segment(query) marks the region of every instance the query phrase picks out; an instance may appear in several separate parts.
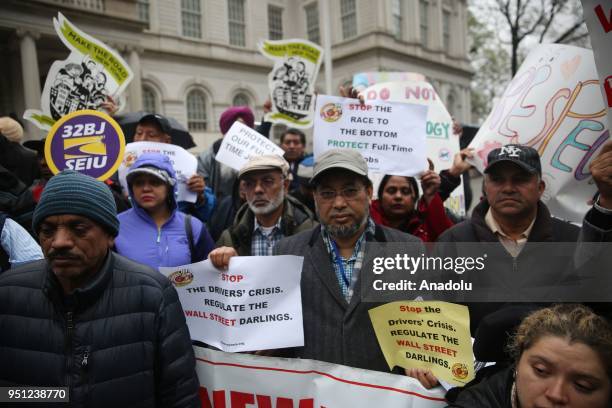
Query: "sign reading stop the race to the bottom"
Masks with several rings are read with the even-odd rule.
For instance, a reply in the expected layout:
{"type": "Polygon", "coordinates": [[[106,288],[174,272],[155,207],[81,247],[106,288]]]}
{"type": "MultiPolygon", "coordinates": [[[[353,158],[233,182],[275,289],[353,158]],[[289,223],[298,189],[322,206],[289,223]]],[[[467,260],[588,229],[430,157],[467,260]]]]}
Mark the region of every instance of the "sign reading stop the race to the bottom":
{"type": "Polygon", "coordinates": [[[47,136],[45,144],[45,157],[50,170],[55,174],[67,169],[74,170],[88,175],[100,180],[106,180],[117,171],[123,157],[125,146],[125,138],[119,125],[107,114],[92,110],[82,110],[64,116],[54,124],[47,136]]]}

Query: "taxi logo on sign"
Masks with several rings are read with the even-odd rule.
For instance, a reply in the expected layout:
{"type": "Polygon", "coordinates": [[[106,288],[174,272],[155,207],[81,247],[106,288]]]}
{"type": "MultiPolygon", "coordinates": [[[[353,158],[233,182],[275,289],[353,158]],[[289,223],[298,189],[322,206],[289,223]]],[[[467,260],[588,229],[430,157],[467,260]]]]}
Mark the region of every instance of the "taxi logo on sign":
{"type": "Polygon", "coordinates": [[[327,122],[335,122],[341,118],[342,114],[342,108],[341,104],[333,103],[327,103],[321,108],[320,113],[322,119],[327,122]]]}
{"type": "Polygon", "coordinates": [[[185,269],[180,270],[176,271],[169,275],[170,280],[176,287],[180,287],[185,286],[189,284],[193,281],[194,276],[190,271],[185,269]]]}
{"type": "Polygon", "coordinates": [[[468,374],[468,369],[466,365],[462,363],[455,363],[452,367],[452,373],[454,377],[461,380],[467,378],[468,374]]]}

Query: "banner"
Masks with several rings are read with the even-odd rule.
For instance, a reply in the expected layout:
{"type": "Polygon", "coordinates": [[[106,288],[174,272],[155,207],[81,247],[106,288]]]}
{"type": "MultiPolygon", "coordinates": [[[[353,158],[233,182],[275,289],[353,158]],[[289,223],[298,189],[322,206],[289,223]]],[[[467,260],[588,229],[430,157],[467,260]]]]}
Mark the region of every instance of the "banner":
{"type": "Polygon", "coordinates": [[[588,28],[595,57],[595,61],[600,80],[600,84],[605,104],[607,108],[608,124],[608,129],[612,129],[612,56],[610,52],[612,41],[612,3],[608,0],[582,0],[583,14],[588,28]]]}
{"type": "Polygon", "coordinates": [[[218,162],[222,163],[238,171],[246,164],[251,157],[256,156],[269,154],[284,155],[284,151],[272,141],[260,134],[256,131],[238,121],[236,121],[225,135],[215,158],[218,162]]]}
{"type": "Polygon", "coordinates": [[[187,180],[197,172],[197,159],[188,151],[177,145],[153,142],[134,142],[126,145],[125,152],[118,170],[119,181],[124,191],[128,191],[126,176],[130,168],[142,153],[159,153],[169,157],[177,176],[178,186],[178,192],[177,201],[184,201],[194,203],[197,199],[197,194],[190,191],[187,186],[187,180]]]}
{"type": "Polygon", "coordinates": [[[353,76],[353,81],[352,86],[359,91],[361,91],[369,87],[382,82],[393,82],[416,81],[426,81],[426,77],[422,74],[413,72],[386,72],[382,71],[380,72],[366,72],[358,73],[353,76]]]}
{"type": "Polygon", "coordinates": [[[376,406],[387,408],[440,408],[448,405],[443,401],[445,392],[440,386],[430,390],[425,389],[417,380],[410,377],[354,368],[311,360],[271,358],[242,354],[231,354],[198,347],[194,347],[196,358],[196,369],[200,384],[200,396],[203,408],[272,408],[334,408],[338,407],[369,408],[376,406]]]}
{"type": "Polygon", "coordinates": [[[266,57],[274,61],[274,66],[268,77],[269,92],[272,97],[272,111],[265,119],[274,123],[283,123],[290,127],[307,128],[312,127],[315,85],[323,55],[323,49],[316,44],[302,39],[273,41],[266,40],[259,44],[259,50],[266,57]]]}
{"type": "Polygon", "coordinates": [[[315,158],[330,149],[337,148],[356,149],[365,157],[370,171],[388,174],[411,176],[417,175],[428,168],[425,135],[426,127],[427,107],[422,105],[375,102],[360,104],[358,100],[322,95],[317,96],[313,146],[315,158]]]}
{"type": "MultiPolygon", "coordinates": [[[[453,125],[452,118],[432,85],[424,81],[404,81],[400,82],[394,82],[378,83],[365,89],[361,93],[366,101],[377,100],[388,102],[398,102],[416,104],[428,106],[426,127],[427,141],[427,157],[433,161],[436,171],[448,169],[452,166],[454,155],[460,151],[459,139],[453,132],[453,125]]],[[[450,197],[443,204],[457,215],[466,215],[463,185],[461,184],[452,192],[450,197]]]]}
{"type": "Polygon", "coordinates": [[[474,164],[481,172],[486,166],[486,157],[491,150],[510,143],[527,145],[537,149],[541,157],[543,179],[547,185],[543,200],[555,216],[574,222],[581,222],[589,207],[586,202],[593,197],[596,190],[589,172],[589,164],[597,155],[598,150],[610,137],[606,122],[606,114],[600,89],[592,51],[565,45],[549,44],[536,47],[526,59],[489,116],[480,128],[470,146],[476,149],[474,164]]]}
{"type": "Polygon", "coordinates": [[[24,118],[35,124],[39,129],[49,130],[54,123],[63,116],[72,112],[85,109],[98,110],[101,104],[106,101],[108,95],[116,97],[123,92],[133,78],[133,73],[120,54],[102,42],[85,33],[72,24],[59,12],[58,17],[53,19],[55,30],[60,39],[71,52],[67,59],[60,61],[55,61],[50,67],[41,96],[41,110],[29,109],[24,113],[24,118]]]}
{"type": "Polygon", "coordinates": [[[466,306],[443,302],[415,302],[404,301],[390,303],[368,310],[379,343],[390,369],[396,366],[407,368],[429,368],[436,377],[456,386],[462,386],[474,379],[474,360],[470,335],[469,312],[466,306]]]}
{"type": "Polygon", "coordinates": [[[109,178],[117,171],[124,153],[125,141],[121,127],[107,114],[91,110],[83,110],[66,115],[56,122],[47,135],[45,142],[45,159],[49,168],[54,175],[66,169],[71,169],[103,181],[109,178]]]}
{"type": "Polygon", "coordinates": [[[214,267],[209,260],[193,264],[176,267],[159,267],[160,272],[169,278],[178,292],[192,339],[201,341],[222,350],[235,352],[264,350],[288,347],[303,346],[304,342],[300,284],[303,258],[289,255],[260,257],[232,257],[228,270],[222,272],[214,267]]]}

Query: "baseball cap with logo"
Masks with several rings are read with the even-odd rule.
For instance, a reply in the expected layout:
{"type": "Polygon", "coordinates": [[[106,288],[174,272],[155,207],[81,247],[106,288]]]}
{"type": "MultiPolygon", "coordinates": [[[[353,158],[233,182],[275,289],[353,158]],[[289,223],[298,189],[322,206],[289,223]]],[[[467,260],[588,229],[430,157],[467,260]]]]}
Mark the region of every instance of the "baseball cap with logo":
{"type": "Polygon", "coordinates": [[[271,170],[276,169],[281,171],[283,177],[289,177],[289,165],[287,161],[281,156],[274,154],[270,154],[268,155],[263,155],[251,157],[247,163],[240,169],[238,176],[240,178],[245,174],[253,171],[264,170],[271,170]]]}
{"type": "Polygon", "coordinates": [[[527,146],[515,144],[510,144],[491,150],[487,157],[487,166],[483,172],[488,173],[493,166],[501,162],[511,162],[516,164],[530,173],[541,175],[542,173],[539,153],[534,148],[527,146]]]}

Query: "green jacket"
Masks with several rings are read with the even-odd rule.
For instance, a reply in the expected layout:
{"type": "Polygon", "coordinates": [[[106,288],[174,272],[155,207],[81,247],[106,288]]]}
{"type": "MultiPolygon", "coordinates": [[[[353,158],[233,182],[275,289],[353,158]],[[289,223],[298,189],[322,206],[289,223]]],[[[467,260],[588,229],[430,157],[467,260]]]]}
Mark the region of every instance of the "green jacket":
{"type": "MultiPolygon", "coordinates": [[[[251,256],[251,244],[254,227],[254,222],[255,218],[254,214],[250,209],[246,202],[238,211],[234,220],[234,224],[222,233],[216,244],[217,247],[224,246],[234,247],[240,256],[251,256]]],[[[312,212],[302,203],[296,199],[290,196],[286,196],[283,203],[284,207],[281,219],[281,231],[284,237],[287,237],[312,228],[318,224],[312,212]]]]}

